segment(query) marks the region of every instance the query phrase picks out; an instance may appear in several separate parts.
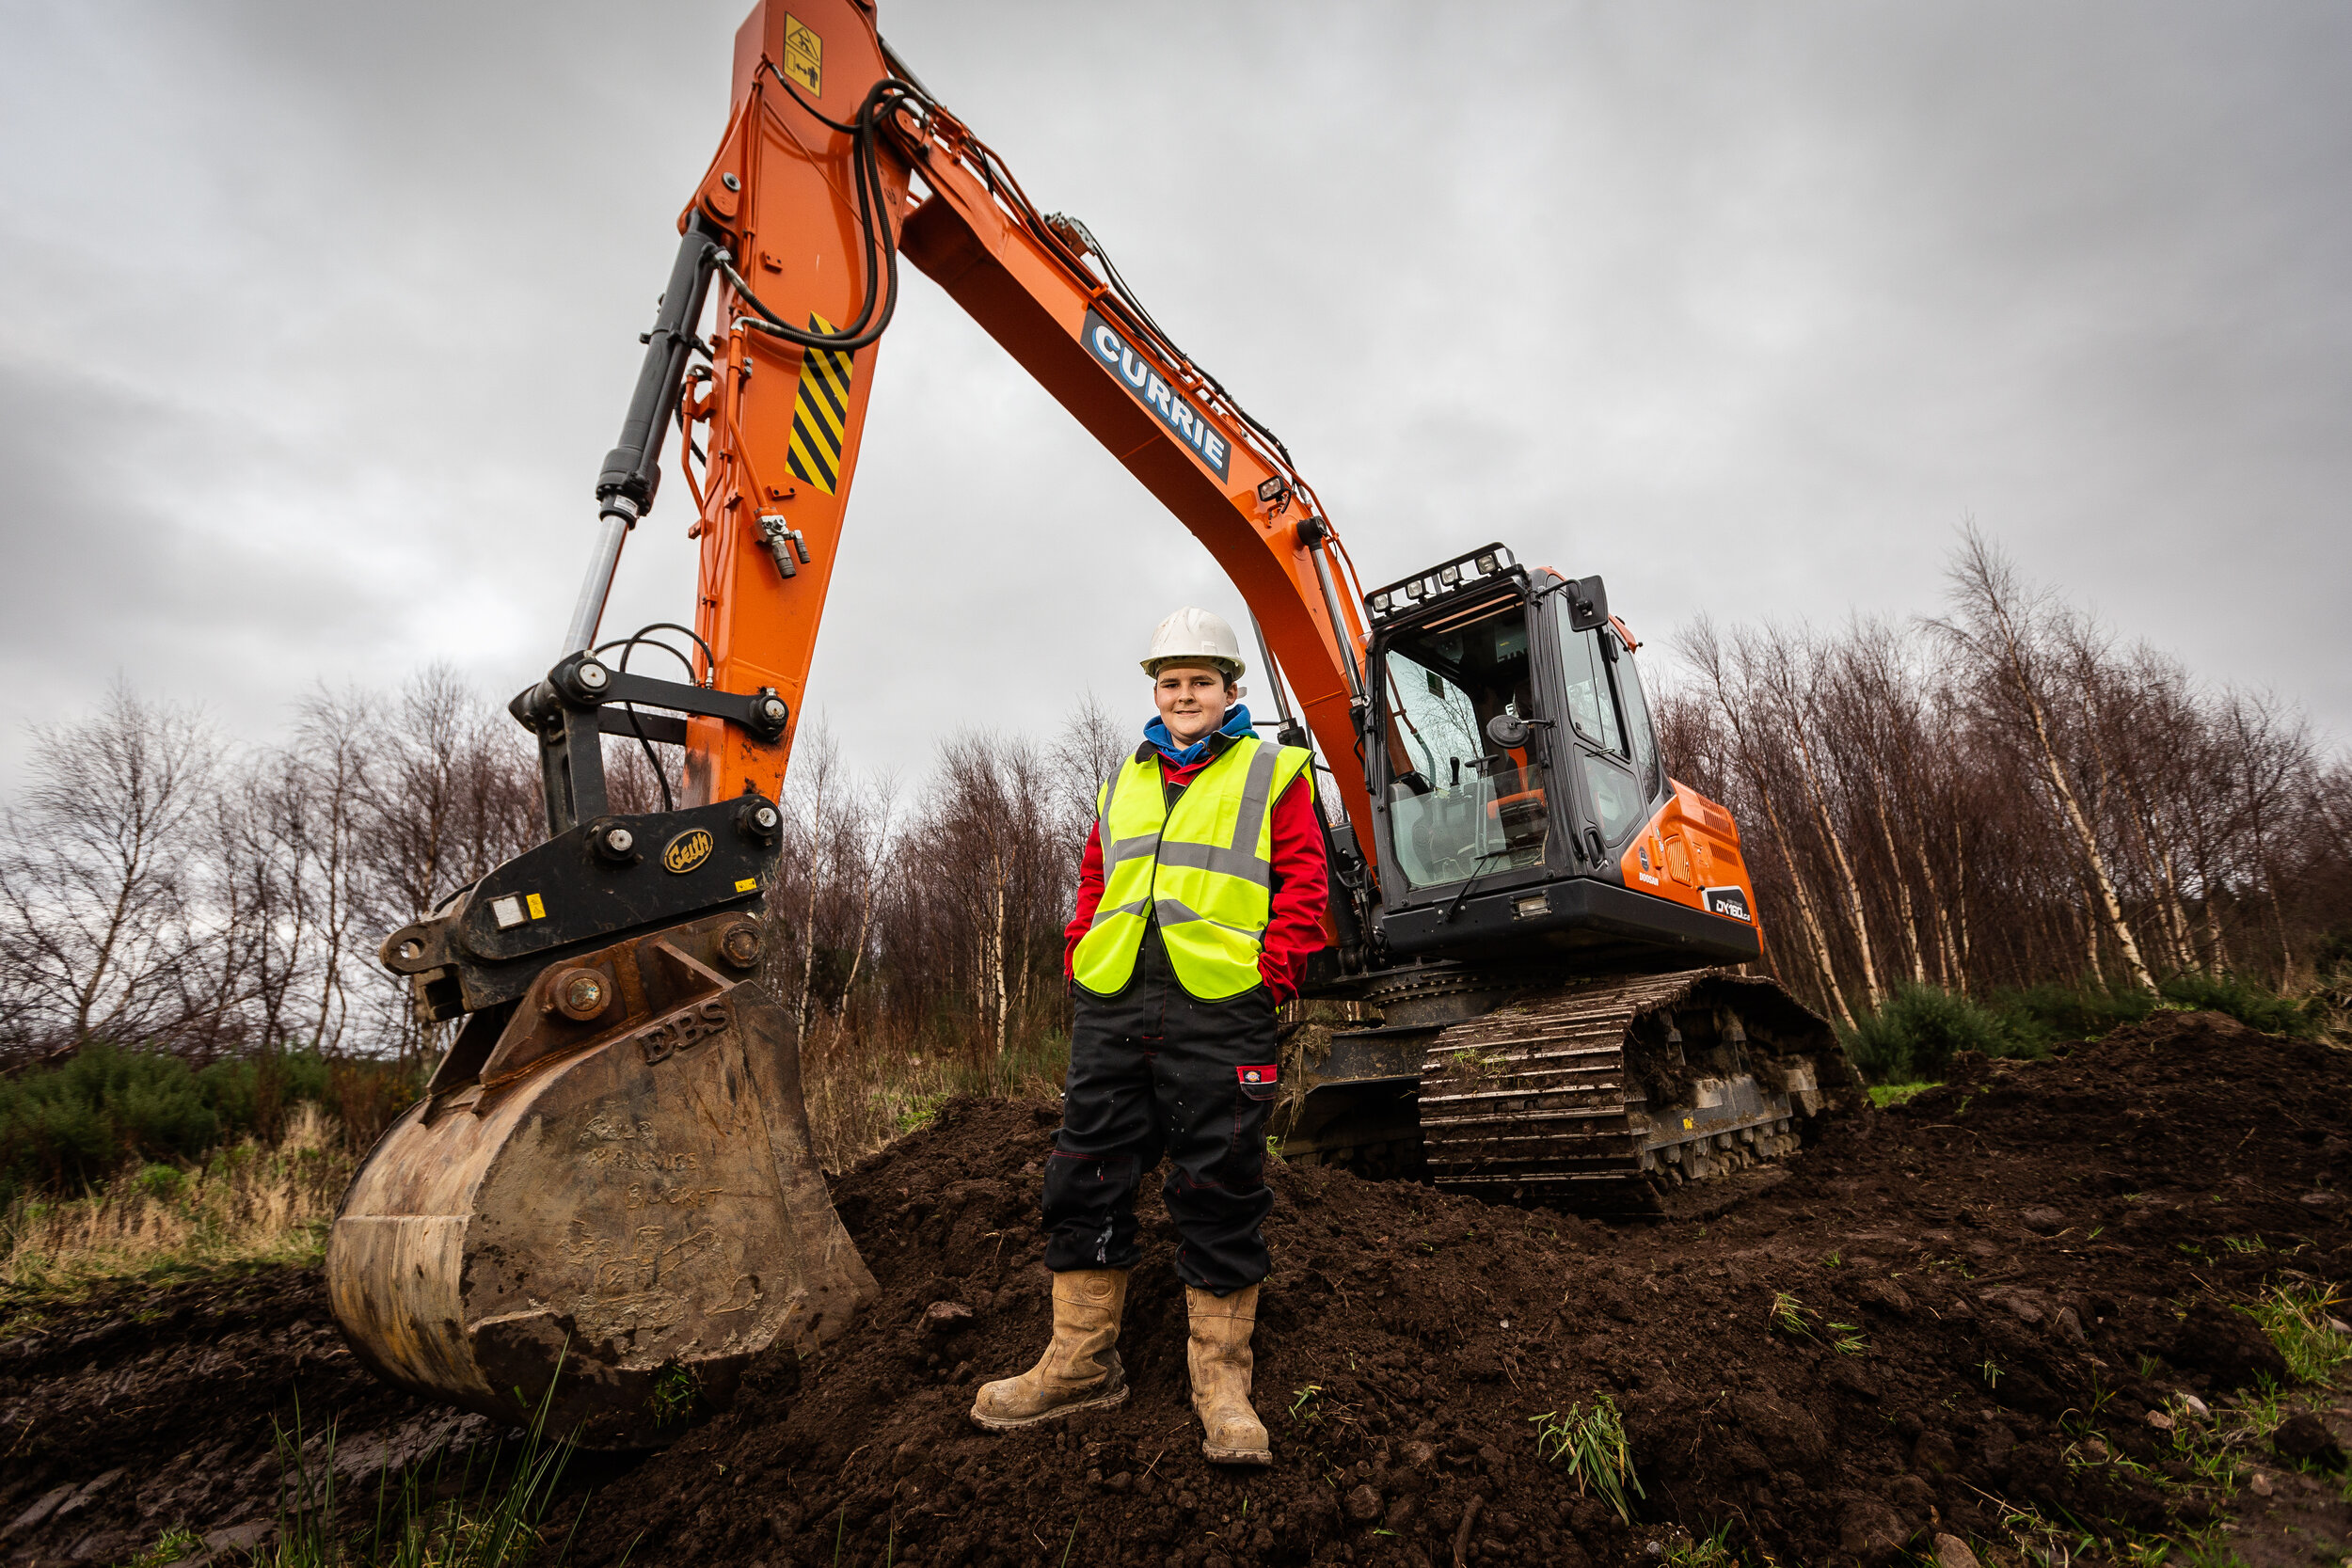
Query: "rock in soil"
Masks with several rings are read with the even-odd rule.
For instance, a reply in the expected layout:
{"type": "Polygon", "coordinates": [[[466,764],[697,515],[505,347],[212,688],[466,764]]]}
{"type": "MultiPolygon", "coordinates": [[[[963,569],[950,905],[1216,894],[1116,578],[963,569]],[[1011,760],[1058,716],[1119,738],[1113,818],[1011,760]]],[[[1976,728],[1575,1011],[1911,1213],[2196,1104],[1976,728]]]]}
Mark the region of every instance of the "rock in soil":
{"type": "MultiPolygon", "coordinates": [[[[2035,1065],[1968,1063],[1967,1079],[1824,1136],[1777,1186],[1708,1224],[1619,1227],[1295,1165],[1271,1167],[1273,1274],[1259,1303],[1255,1401],[1272,1433],[1274,1465],[1238,1472],[1203,1462],[1184,1379],[1184,1307],[1165,1212],[1151,1199],[1120,1349],[1133,1391],[1126,1404],[1013,1434],[982,1435],[964,1419],[977,1383],[1027,1367],[1047,1338],[1048,1294],[1035,1212],[1055,1106],[963,1100],[839,1180],[835,1198],[882,1291],[842,1339],[803,1361],[779,1350],[749,1369],[735,1406],[640,1461],[575,1460],[565,1516],[583,1508],[572,1564],[968,1565],[1452,1564],[1650,1564],[1668,1525],[1703,1537],[1733,1520],[1730,1549],[1806,1565],[1966,1560],[1965,1541],[2000,1542],[2010,1507],[2150,1533],[2178,1527],[2178,1504],[2138,1480],[2172,1451],[2145,1418],[2268,1374],[2268,1342],[2217,1299],[2352,1276],[2352,1226],[2300,1195],[2346,1185],[2342,1108],[2352,1094],[2352,1055],[2264,1037],[2213,1015],[2171,1015],[2035,1065]],[[1606,1397],[1622,1418],[1634,1469],[1630,1525],[1537,1441],[1606,1397]],[[2100,1406],[2107,1461],[2088,1461],[2068,1423],[2100,1406]]],[[[173,1523],[207,1531],[271,1516],[270,1418],[340,1421],[339,1463],[358,1444],[369,1465],[409,1463],[445,1415],[371,1384],[332,1339],[314,1275],[282,1274],[195,1294],[126,1296],[0,1351],[0,1446],[24,1433],[0,1481],[0,1519],[49,1510],[0,1545],[27,1560],[123,1557],[173,1523]]],[[[2297,1528],[2352,1531],[2332,1492],[2302,1506],[2297,1528]]]]}
{"type": "Polygon", "coordinates": [[[1933,1537],[1932,1546],[1935,1568],[1980,1568],[1979,1561],[1966,1543],[1949,1534],[1940,1533],[1933,1537]]]}

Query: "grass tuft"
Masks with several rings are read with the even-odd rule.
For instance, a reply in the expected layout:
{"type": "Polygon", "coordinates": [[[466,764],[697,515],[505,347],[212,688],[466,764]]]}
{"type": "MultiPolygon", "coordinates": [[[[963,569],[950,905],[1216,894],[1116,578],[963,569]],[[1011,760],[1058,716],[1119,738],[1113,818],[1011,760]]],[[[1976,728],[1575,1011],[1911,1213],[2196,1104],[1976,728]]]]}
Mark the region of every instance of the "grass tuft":
{"type": "Polygon", "coordinates": [[[372,1526],[347,1536],[336,1528],[335,1428],[305,1440],[297,1409],[294,1428],[278,1433],[281,1482],[276,1543],[251,1560],[253,1568],[342,1568],[357,1561],[376,1568],[515,1568],[525,1562],[561,1565],[580,1518],[576,1517],[556,1543],[548,1541],[561,1526],[548,1519],[559,1483],[575,1447],[570,1437],[550,1441],[546,1431],[555,1385],[550,1383],[514,1452],[482,1459],[469,1449],[453,1477],[444,1474],[450,1459],[445,1450],[430,1466],[410,1467],[394,1482],[389,1472],[380,1472],[372,1526]]]}
{"type": "Polygon", "coordinates": [[[167,1530],[150,1546],[126,1561],[125,1568],[163,1568],[198,1554],[203,1549],[202,1537],[191,1528],[175,1527],[167,1530]]]}
{"type": "Polygon", "coordinates": [[[1740,1560],[1727,1544],[1733,1523],[1727,1520],[1704,1536],[1694,1536],[1675,1545],[1662,1559],[1666,1568],[1741,1568],[1740,1560]]]}
{"type": "Polygon", "coordinates": [[[2338,1369],[2352,1361],[2352,1338],[2331,1329],[2328,1319],[2344,1306],[2344,1298],[2332,1287],[2312,1286],[2301,1288],[2274,1287],[2263,1298],[2239,1309],[2255,1319],[2277,1348],[2295,1380],[2307,1384],[2329,1384],[2338,1369]]]}
{"type": "Polygon", "coordinates": [[[657,1373],[649,1402],[657,1428],[691,1417],[700,1395],[699,1386],[691,1369],[681,1363],[673,1362],[657,1373]]]}
{"type": "Polygon", "coordinates": [[[1581,1492],[1596,1493],[1614,1510],[1623,1522],[1631,1523],[1627,1487],[1638,1497],[1645,1496],[1632,1468],[1628,1439],[1620,1414],[1610,1396],[1603,1394],[1589,1408],[1580,1403],[1563,1412],[1549,1412],[1528,1418],[1534,1426],[1539,1459],[1554,1464],[1564,1464],[1581,1492]]]}

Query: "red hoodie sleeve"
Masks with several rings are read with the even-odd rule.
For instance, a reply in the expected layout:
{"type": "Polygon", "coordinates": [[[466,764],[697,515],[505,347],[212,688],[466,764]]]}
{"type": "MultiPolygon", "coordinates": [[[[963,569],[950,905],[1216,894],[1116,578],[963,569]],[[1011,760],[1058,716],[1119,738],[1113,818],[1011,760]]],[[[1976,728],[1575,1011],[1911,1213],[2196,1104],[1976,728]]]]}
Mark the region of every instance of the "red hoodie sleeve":
{"type": "MultiPolygon", "coordinates": [[[[1307,776],[1301,774],[1278,800],[1272,814],[1272,907],[1259,964],[1261,974],[1279,1003],[1295,999],[1306,959],[1327,945],[1323,925],[1328,894],[1326,845],[1307,776]]],[[[1094,858],[1099,896],[1099,855],[1094,858]]]]}
{"type": "Polygon", "coordinates": [[[1074,979],[1074,950],[1090,925],[1104,890],[1104,876],[1099,822],[1090,828],[1084,852],[1073,916],[1065,932],[1065,977],[1074,979]]]}

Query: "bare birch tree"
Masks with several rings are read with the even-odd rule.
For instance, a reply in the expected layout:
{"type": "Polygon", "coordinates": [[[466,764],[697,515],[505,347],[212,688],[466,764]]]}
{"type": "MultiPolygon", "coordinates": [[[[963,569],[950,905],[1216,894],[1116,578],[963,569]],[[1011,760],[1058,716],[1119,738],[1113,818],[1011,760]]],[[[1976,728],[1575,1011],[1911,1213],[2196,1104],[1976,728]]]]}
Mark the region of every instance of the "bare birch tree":
{"type": "Polygon", "coordinates": [[[174,1025],[192,953],[185,921],[192,849],[210,800],[221,748],[210,727],[193,711],[143,701],[118,682],[97,713],[84,722],[35,728],[27,762],[30,783],[8,816],[5,852],[0,854],[0,961],[15,972],[32,1014],[8,1026],[25,1046],[71,1047],[97,1034],[135,1038],[174,1025]]]}
{"type": "Polygon", "coordinates": [[[2155,983],[2128,925],[2106,853],[2059,749],[2049,658],[2051,611],[2044,596],[2029,591],[2011,564],[1980,531],[1970,524],[1949,574],[1959,615],[1932,623],[1937,630],[1979,664],[1988,702],[2035,755],[2083,865],[2096,915],[2117,949],[2132,984],[2151,990],[2155,983]]]}

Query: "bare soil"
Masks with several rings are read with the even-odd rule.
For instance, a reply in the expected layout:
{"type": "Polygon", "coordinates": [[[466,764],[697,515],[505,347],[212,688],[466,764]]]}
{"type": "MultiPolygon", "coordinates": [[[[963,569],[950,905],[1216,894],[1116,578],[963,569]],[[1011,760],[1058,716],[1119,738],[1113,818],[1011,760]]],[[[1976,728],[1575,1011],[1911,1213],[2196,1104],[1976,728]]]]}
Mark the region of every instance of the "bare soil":
{"type": "MultiPolygon", "coordinates": [[[[1730,1548],[1787,1563],[1890,1563],[1945,1532],[1998,1546],[2023,1510],[2099,1536],[2179,1534],[2235,1514],[2228,1544],[2248,1565],[2343,1560],[2352,1531],[2344,1488],[2265,1450],[2234,1498],[2198,1482],[2151,1418],[2188,1392],[2217,1405],[2285,1370],[2239,1302],[2269,1288],[2352,1280],[2351,1056],[2199,1014],[2168,1016],[2030,1066],[1963,1060],[1955,1083],[1829,1133],[1778,1184],[1708,1225],[1619,1226],[1278,1165],[1256,1386],[1278,1456],[1269,1471],[1228,1471],[1202,1462],[1184,1388],[1182,1292],[1167,1263],[1173,1235],[1152,1201],[1121,1348],[1135,1393],[1126,1405],[1016,1435],[983,1436],[963,1421],[976,1384],[1025,1367],[1046,1338],[1047,1284],[1033,1224],[1053,1106],[962,1101],[839,1182],[837,1202],[884,1293],[844,1339],[806,1361],[773,1354],[748,1374],[736,1406],[643,1460],[576,1460],[577,1564],[938,1564],[1641,1563],[1724,1527],[1730,1548]],[[1607,1397],[1622,1411],[1641,1493],[1629,1525],[1538,1453],[1536,1418],[1607,1397]]],[[[277,1509],[272,1422],[339,1423],[338,1465],[358,1482],[443,1443],[496,1445],[502,1435],[373,1385],[335,1340],[315,1274],[289,1274],[103,1300],[0,1347],[0,1508],[9,1561],[114,1560],[176,1524],[258,1536],[277,1509]]],[[[2352,1442],[2342,1393],[2316,1400],[2323,1434],[2352,1442]]]]}

